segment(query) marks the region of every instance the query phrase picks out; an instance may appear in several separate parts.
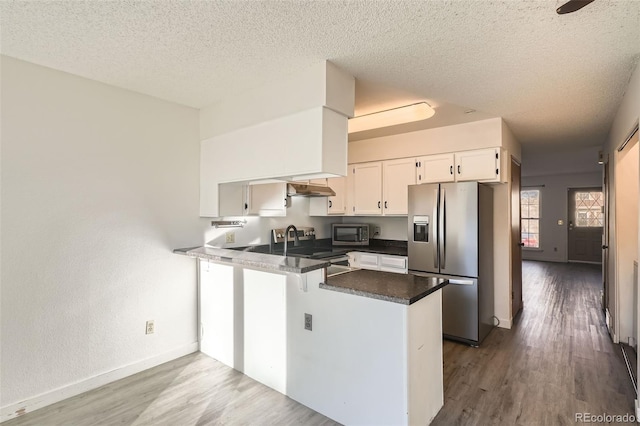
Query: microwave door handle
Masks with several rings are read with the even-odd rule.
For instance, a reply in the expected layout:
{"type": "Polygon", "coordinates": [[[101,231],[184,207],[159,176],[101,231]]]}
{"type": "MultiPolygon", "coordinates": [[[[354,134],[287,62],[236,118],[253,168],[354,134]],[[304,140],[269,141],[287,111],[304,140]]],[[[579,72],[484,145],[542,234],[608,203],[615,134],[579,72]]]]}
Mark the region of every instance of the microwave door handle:
{"type": "Polygon", "coordinates": [[[433,254],[434,268],[438,269],[438,259],[439,243],[437,235],[438,219],[438,207],[439,201],[438,194],[439,190],[436,188],[434,195],[435,195],[434,202],[433,216],[431,222],[431,227],[430,225],[432,235],[431,236],[431,241],[433,242],[434,246],[433,254]]]}
{"type": "Polygon", "coordinates": [[[441,270],[444,270],[446,267],[446,193],[444,188],[441,189],[440,210],[440,222],[439,220],[440,228],[440,235],[441,241],[440,248],[441,246],[440,257],[440,262],[441,270]]]}
{"type": "Polygon", "coordinates": [[[357,230],[358,228],[358,234],[357,232],[358,238],[357,242],[362,242],[363,238],[362,237],[362,227],[358,227],[357,230]]]}

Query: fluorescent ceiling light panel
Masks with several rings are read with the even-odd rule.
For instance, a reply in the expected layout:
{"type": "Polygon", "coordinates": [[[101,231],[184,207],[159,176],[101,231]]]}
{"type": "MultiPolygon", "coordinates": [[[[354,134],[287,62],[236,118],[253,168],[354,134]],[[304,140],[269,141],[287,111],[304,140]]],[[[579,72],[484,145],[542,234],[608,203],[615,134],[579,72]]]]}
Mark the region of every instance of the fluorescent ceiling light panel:
{"type": "Polygon", "coordinates": [[[373,129],[385,127],[428,119],[435,114],[435,110],[425,102],[414,104],[383,111],[360,116],[349,119],[348,124],[348,132],[353,133],[373,129]]]}

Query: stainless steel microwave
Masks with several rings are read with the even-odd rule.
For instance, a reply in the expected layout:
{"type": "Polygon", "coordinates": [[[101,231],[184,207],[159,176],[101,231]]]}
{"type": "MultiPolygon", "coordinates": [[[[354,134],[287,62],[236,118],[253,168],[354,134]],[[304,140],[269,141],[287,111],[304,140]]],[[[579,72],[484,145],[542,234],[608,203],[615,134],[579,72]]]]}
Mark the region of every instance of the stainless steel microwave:
{"type": "Polygon", "coordinates": [[[332,245],[369,245],[370,226],[367,224],[358,224],[340,223],[338,224],[332,224],[332,245]]]}

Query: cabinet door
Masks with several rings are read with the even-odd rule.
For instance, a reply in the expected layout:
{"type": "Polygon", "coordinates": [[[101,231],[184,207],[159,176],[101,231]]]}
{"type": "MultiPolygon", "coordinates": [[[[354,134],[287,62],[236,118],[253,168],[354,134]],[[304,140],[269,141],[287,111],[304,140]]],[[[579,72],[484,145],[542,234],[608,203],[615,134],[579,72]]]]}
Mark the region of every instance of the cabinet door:
{"type": "Polygon", "coordinates": [[[235,183],[224,183],[219,185],[219,214],[221,217],[228,216],[244,216],[248,214],[247,193],[247,185],[235,183]]]}
{"type": "Polygon", "coordinates": [[[355,170],[354,175],[354,211],[356,215],[382,215],[382,162],[375,162],[373,163],[367,163],[357,164],[353,166],[355,170]]]}
{"type": "Polygon", "coordinates": [[[414,158],[384,161],[383,164],[383,192],[384,196],[383,209],[384,215],[407,215],[408,209],[408,186],[416,183],[415,162],[414,158]]]}
{"type": "Polygon", "coordinates": [[[407,257],[405,256],[379,255],[380,270],[383,271],[406,274],[408,272],[407,267],[407,257]]]}
{"type": "MultiPolygon", "coordinates": [[[[242,302],[234,299],[234,266],[223,265],[200,261],[200,270],[199,281],[200,291],[199,295],[200,327],[200,351],[235,369],[234,361],[236,349],[234,319],[237,305],[242,302]]],[[[242,345],[237,345],[240,350],[242,345]]]]}
{"type": "Polygon", "coordinates": [[[288,199],[286,193],[286,183],[271,183],[267,184],[250,185],[248,188],[248,209],[250,215],[269,216],[286,216],[286,210],[288,199]]]}
{"type": "Polygon", "coordinates": [[[336,178],[331,178],[327,179],[327,181],[329,188],[333,189],[336,194],[337,195],[328,197],[327,205],[328,204],[327,210],[329,215],[338,215],[346,213],[346,177],[338,177],[336,178]]]}
{"type": "Polygon", "coordinates": [[[433,155],[421,157],[417,159],[419,167],[417,168],[418,172],[416,178],[417,184],[428,183],[450,182],[455,180],[454,171],[454,153],[450,154],[433,155]]]}
{"type": "Polygon", "coordinates": [[[373,253],[359,252],[355,252],[354,259],[355,267],[365,269],[370,269],[375,270],[379,269],[379,256],[373,253]]]}
{"type": "Polygon", "coordinates": [[[490,181],[499,179],[499,149],[490,148],[486,149],[460,152],[455,154],[456,168],[455,166],[456,181],[490,181]]]}
{"type": "Polygon", "coordinates": [[[282,393],[286,393],[287,342],[286,337],[287,331],[286,314],[287,310],[286,299],[286,288],[287,282],[286,275],[282,275],[247,269],[243,269],[244,329],[244,374],[282,393]]]}

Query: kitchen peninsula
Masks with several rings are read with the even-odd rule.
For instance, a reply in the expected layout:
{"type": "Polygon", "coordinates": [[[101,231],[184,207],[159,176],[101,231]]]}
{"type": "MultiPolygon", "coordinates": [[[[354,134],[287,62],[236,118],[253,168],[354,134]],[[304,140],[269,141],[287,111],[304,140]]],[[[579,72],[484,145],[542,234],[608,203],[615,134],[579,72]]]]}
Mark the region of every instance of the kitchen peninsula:
{"type": "Polygon", "coordinates": [[[200,265],[200,293],[201,351],[307,406],[343,424],[428,424],[443,405],[442,335],[441,288],[448,282],[434,278],[375,271],[357,270],[326,278],[326,261],[233,250],[199,247],[174,252],[197,258],[200,265]]]}

